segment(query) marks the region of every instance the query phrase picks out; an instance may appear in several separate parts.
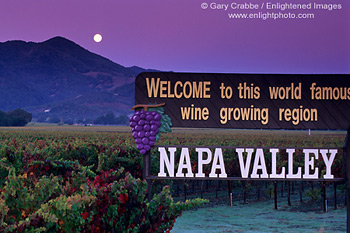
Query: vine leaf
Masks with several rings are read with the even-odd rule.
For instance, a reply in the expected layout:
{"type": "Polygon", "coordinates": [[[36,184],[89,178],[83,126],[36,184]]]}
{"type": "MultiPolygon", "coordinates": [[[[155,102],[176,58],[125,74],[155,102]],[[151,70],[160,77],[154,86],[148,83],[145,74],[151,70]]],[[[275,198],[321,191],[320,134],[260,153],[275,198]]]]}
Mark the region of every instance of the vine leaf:
{"type": "Polygon", "coordinates": [[[157,142],[160,138],[162,133],[166,133],[171,132],[171,128],[172,124],[171,119],[169,116],[164,113],[164,108],[162,107],[150,107],[149,106],[148,111],[155,111],[162,115],[161,120],[161,124],[159,128],[158,127],[159,132],[156,135],[156,140],[157,142]]]}

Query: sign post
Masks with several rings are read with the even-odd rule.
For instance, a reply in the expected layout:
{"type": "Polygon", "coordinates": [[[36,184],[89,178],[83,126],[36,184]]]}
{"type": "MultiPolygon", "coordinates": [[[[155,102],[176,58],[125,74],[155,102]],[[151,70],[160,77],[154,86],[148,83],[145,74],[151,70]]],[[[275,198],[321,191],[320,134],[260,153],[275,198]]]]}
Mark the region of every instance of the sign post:
{"type": "Polygon", "coordinates": [[[150,171],[151,171],[150,156],[150,151],[148,151],[143,157],[143,179],[146,180],[148,187],[148,198],[149,202],[151,200],[152,188],[152,180],[148,178],[151,176],[150,171]]]}

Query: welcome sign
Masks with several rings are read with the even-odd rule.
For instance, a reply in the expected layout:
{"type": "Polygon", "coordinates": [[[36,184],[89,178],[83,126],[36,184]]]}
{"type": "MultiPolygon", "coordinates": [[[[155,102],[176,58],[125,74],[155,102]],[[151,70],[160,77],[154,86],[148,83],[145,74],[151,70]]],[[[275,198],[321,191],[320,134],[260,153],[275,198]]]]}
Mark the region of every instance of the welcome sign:
{"type": "MultiPolygon", "coordinates": [[[[158,150],[151,152],[159,154],[159,173],[155,176],[151,175],[151,158],[149,150],[144,149],[144,166],[143,175],[151,190],[152,186],[151,179],[183,179],[190,180],[195,179],[244,180],[269,180],[274,181],[274,189],[276,193],[276,181],[282,180],[319,181],[345,181],[346,186],[347,212],[347,232],[350,232],[350,97],[350,75],[320,75],[252,74],[202,74],[198,73],[146,72],[137,76],[135,84],[135,107],[144,107],[146,111],[148,107],[163,106],[161,113],[166,113],[166,129],[171,125],[177,127],[200,128],[272,129],[304,129],[327,130],[347,130],[344,148],[255,148],[242,145],[235,147],[205,146],[155,146],[158,150]]],[[[133,127],[133,134],[136,143],[142,141],[137,137],[144,134],[133,127]]],[[[139,110],[134,113],[146,117],[147,112],[143,112],[139,110]]],[[[277,197],[275,193],[275,207],[277,210],[277,197]]],[[[137,144],[140,148],[144,148],[148,145],[137,144]]],[[[324,193],[324,210],[327,206],[324,193]]],[[[159,114],[154,111],[147,114],[159,114]]],[[[157,130],[150,133],[156,134],[157,130]]]]}
{"type": "Polygon", "coordinates": [[[142,73],[136,78],[135,91],[135,104],[154,103],[165,103],[164,108],[172,120],[173,126],[178,127],[213,128],[267,129],[348,129],[350,125],[350,75],[291,75],[265,74],[261,75],[255,74],[207,74],[185,73],[170,73],[142,73]]]}
{"type": "MultiPolygon", "coordinates": [[[[289,75],[267,74],[212,74],[147,72],[142,73],[136,78],[135,91],[135,104],[141,106],[145,104],[149,105],[162,103],[164,110],[175,127],[204,128],[278,129],[348,129],[350,125],[350,75],[289,75]]],[[[190,148],[186,146],[159,146],[157,153],[159,153],[159,174],[151,178],[216,179],[254,179],[292,180],[328,180],[343,179],[341,174],[332,170],[335,158],[343,154],[336,148],[245,148],[243,144],[241,147],[231,148],[229,153],[220,147],[213,148],[207,147],[190,148]],[[297,152],[298,160],[294,159],[297,152]],[[282,162],[282,155],[285,155],[282,162]]]]}

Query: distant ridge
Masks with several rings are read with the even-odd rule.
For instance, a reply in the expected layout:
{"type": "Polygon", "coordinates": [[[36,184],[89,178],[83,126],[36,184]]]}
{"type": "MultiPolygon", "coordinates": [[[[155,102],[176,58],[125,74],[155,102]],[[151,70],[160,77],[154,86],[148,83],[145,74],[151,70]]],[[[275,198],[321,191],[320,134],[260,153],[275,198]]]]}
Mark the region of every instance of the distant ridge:
{"type": "Polygon", "coordinates": [[[33,117],[41,121],[46,121],[54,118],[70,122],[85,119],[92,119],[111,112],[116,115],[123,114],[129,114],[134,101],[134,82],[136,75],[144,71],[156,71],[154,70],[147,70],[137,66],[125,67],[110,60],[85,49],[74,42],[59,36],[39,43],[19,41],[0,42],[0,110],[6,111],[18,108],[22,108],[32,113],[33,117]]]}

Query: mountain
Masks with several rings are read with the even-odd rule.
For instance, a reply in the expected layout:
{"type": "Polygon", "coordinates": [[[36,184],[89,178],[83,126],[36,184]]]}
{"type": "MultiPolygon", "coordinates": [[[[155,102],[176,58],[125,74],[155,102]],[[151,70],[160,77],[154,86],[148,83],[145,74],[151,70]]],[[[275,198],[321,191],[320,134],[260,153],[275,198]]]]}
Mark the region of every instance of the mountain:
{"type": "Polygon", "coordinates": [[[18,108],[22,108],[32,113],[34,118],[44,121],[55,118],[70,122],[85,119],[92,119],[111,112],[117,115],[131,113],[130,109],[134,102],[134,81],[137,74],[146,70],[137,66],[125,67],[115,63],[103,57],[88,51],[77,44],[62,37],[55,37],[46,41],[38,43],[19,41],[11,41],[0,43],[0,110],[6,111],[18,108]]]}

